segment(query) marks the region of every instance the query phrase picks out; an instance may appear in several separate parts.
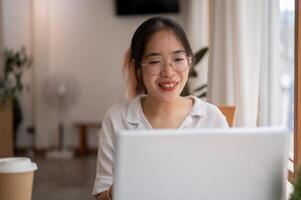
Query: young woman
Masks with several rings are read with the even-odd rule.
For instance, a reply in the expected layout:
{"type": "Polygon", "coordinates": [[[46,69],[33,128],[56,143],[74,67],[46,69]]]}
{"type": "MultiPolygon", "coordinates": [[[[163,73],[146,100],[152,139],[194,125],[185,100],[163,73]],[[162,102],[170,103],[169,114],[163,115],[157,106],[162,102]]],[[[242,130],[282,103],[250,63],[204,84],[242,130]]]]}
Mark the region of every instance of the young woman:
{"type": "Polygon", "coordinates": [[[186,35],[180,25],[170,19],[162,17],[154,17],[149,19],[140,25],[134,34],[131,42],[131,46],[125,59],[125,64],[124,69],[127,75],[130,101],[114,106],[108,111],[104,118],[101,131],[99,137],[99,150],[98,154],[96,178],[93,193],[100,200],[110,199],[114,180],[113,172],[114,164],[113,151],[114,153],[114,137],[117,132],[122,129],[139,129],[172,128],[179,129],[192,128],[228,127],[226,120],[217,107],[201,100],[193,96],[183,97],[180,95],[187,81],[190,66],[191,66],[193,54],[186,35]]]}

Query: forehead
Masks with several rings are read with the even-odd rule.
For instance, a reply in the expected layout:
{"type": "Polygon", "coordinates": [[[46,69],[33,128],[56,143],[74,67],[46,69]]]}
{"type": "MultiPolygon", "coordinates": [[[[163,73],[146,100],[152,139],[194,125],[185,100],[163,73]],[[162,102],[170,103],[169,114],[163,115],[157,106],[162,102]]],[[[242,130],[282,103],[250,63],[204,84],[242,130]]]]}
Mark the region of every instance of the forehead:
{"type": "Polygon", "coordinates": [[[147,42],[144,49],[144,55],[153,52],[163,54],[169,54],[177,50],[184,50],[183,44],[182,43],[176,34],[171,30],[167,29],[163,29],[163,30],[157,32],[153,34],[147,42]]]}

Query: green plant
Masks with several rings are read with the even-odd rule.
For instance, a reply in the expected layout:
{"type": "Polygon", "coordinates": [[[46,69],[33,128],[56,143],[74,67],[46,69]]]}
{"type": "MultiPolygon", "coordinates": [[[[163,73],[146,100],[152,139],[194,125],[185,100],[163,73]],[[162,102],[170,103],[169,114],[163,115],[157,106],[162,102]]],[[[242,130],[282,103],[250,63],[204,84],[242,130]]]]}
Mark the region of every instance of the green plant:
{"type": "Polygon", "coordinates": [[[294,186],[294,190],[289,199],[290,200],[301,200],[301,168],[300,168],[298,173],[297,174],[296,178],[294,182],[295,183],[294,186]]]}
{"type": "Polygon", "coordinates": [[[5,50],[3,55],[4,57],[4,68],[0,69],[0,101],[2,102],[11,99],[11,100],[18,97],[18,96],[22,91],[24,87],[22,81],[22,77],[25,71],[30,67],[32,62],[32,58],[27,54],[25,47],[21,47],[21,49],[16,51],[8,49],[5,50]]]}
{"type": "MultiPolygon", "coordinates": [[[[196,52],[193,57],[193,61],[192,66],[189,73],[188,78],[195,78],[198,76],[197,72],[195,68],[197,64],[201,61],[204,56],[205,56],[209,49],[208,47],[205,47],[196,52]]],[[[183,96],[187,96],[191,94],[190,89],[190,87],[188,81],[187,82],[181,94],[183,96]]],[[[207,84],[200,84],[196,89],[192,91],[192,94],[197,93],[202,90],[203,90],[207,88],[207,84]]],[[[206,97],[207,96],[207,92],[206,90],[202,92],[197,96],[200,98],[206,97]]]]}
{"type": "Polygon", "coordinates": [[[25,47],[21,47],[20,50],[14,51],[16,50],[6,49],[3,54],[4,58],[4,67],[0,69],[0,110],[2,105],[6,105],[11,106],[12,104],[13,120],[13,135],[14,145],[16,145],[17,132],[18,128],[21,123],[23,119],[22,111],[21,109],[21,105],[18,98],[20,94],[23,90],[24,86],[22,82],[22,77],[26,70],[30,68],[32,62],[32,58],[27,53],[25,47]]]}

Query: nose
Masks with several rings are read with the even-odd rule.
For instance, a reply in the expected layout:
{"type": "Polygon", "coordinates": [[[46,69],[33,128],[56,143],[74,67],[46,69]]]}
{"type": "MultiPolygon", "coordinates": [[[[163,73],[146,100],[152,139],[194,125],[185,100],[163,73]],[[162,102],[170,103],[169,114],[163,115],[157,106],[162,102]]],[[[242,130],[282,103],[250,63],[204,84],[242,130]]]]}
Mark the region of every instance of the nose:
{"type": "Polygon", "coordinates": [[[161,75],[169,77],[173,75],[174,75],[175,71],[173,67],[170,62],[165,62],[161,71],[161,75]]]}

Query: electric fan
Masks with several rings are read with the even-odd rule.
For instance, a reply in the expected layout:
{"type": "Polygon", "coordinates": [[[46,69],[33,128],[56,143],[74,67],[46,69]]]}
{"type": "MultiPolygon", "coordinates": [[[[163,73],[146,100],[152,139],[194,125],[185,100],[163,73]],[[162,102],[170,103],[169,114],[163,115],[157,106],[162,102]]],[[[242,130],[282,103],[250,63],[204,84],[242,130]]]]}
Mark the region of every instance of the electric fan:
{"type": "Polygon", "coordinates": [[[45,101],[50,107],[56,111],[59,119],[58,128],[58,147],[56,151],[51,151],[46,155],[50,158],[60,158],[64,159],[73,157],[73,153],[67,150],[64,143],[64,124],[66,111],[67,111],[75,104],[78,99],[79,95],[79,87],[76,80],[72,77],[66,74],[53,74],[46,78],[46,80],[43,86],[43,96],[45,101]]]}

